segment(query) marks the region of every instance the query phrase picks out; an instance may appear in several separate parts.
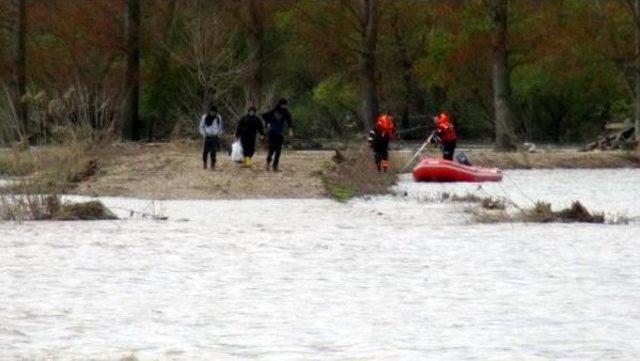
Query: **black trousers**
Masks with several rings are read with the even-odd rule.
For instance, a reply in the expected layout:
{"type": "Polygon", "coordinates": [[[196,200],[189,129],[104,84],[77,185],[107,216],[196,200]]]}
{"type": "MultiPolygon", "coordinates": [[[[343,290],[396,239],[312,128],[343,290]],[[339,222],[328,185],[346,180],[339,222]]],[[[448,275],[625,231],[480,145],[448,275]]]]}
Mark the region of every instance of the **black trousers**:
{"type": "Polygon", "coordinates": [[[453,159],[454,154],[456,146],[456,141],[448,141],[442,143],[443,149],[443,159],[452,161],[453,159]]]}
{"type": "Polygon", "coordinates": [[[270,134],[268,138],[269,147],[267,161],[270,165],[273,158],[273,167],[276,168],[278,167],[283,144],[284,142],[284,136],[281,134],[270,134]]]}
{"type": "Polygon", "coordinates": [[[204,163],[207,163],[207,161],[210,154],[211,160],[211,164],[214,165],[216,164],[216,154],[219,148],[219,138],[216,136],[208,136],[204,138],[203,145],[203,151],[202,158],[204,163]]]}
{"type": "Polygon", "coordinates": [[[256,143],[256,138],[255,134],[251,136],[244,136],[244,135],[240,137],[240,141],[242,145],[244,158],[245,157],[249,157],[249,158],[253,157],[255,153],[256,143]]]}
{"type": "Polygon", "coordinates": [[[376,139],[373,144],[374,158],[377,166],[380,167],[381,161],[388,161],[388,157],[389,153],[388,151],[389,147],[389,140],[385,139],[376,139]]]}

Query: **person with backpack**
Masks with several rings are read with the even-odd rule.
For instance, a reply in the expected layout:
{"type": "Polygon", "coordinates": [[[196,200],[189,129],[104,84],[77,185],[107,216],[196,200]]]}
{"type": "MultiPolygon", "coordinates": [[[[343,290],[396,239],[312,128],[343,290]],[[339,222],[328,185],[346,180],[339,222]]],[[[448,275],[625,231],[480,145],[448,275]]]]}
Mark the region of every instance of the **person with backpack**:
{"type": "Polygon", "coordinates": [[[210,155],[211,161],[211,170],[215,170],[216,160],[216,154],[219,148],[220,143],[219,138],[222,133],[222,118],[218,111],[217,107],[215,105],[211,105],[208,112],[202,116],[199,127],[199,131],[203,138],[203,152],[202,150],[203,167],[206,171],[207,167],[207,162],[210,155]]]}
{"type": "Polygon", "coordinates": [[[389,162],[388,158],[389,154],[388,150],[390,141],[395,137],[396,129],[392,116],[384,113],[378,116],[375,127],[370,131],[368,140],[371,148],[373,149],[375,162],[378,172],[382,171],[387,172],[389,166],[389,162]]]}
{"type": "Polygon", "coordinates": [[[442,112],[434,117],[435,128],[429,138],[434,140],[442,145],[443,159],[452,161],[454,156],[457,139],[457,135],[454,127],[450,119],[449,114],[445,112],[442,112]]]}
{"type": "Polygon", "coordinates": [[[262,121],[256,114],[256,107],[251,106],[248,111],[247,115],[241,118],[238,124],[236,132],[236,138],[240,140],[242,146],[244,158],[243,165],[245,167],[252,167],[252,158],[255,153],[256,143],[256,137],[258,133],[264,136],[264,130],[262,121]]]}
{"type": "Polygon", "coordinates": [[[284,135],[285,127],[289,127],[289,136],[293,137],[293,126],[291,114],[287,108],[288,103],[286,99],[281,99],[273,110],[272,110],[262,115],[267,128],[268,140],[268,155],[266,161],[266,169],[267,171],[271,169],[276,173],[279,169],[279,162],[284,141],[284,135]]]}

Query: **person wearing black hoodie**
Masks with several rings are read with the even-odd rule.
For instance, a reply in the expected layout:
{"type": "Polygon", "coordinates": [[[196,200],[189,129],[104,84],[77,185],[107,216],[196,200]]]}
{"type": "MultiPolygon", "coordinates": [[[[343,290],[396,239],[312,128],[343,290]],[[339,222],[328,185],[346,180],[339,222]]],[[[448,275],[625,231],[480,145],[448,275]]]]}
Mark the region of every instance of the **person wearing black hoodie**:
{"type": "Polygon", "coordinates": [[[264,128],[261,119],[256,114],[256,108],[252,106],[249,109],[247,115],[241,118],[238,124],[236,132],[236,138],[239,139],[242,145],[244,158],[243,167],[252,167],[252,158],[255,153],[256,143],[256,137],[258,133],[264,136],[264,128]]]}
{"type": "Polygon", "coordinates": [[[266,161],[266,169],[269,170],[278,171],[280,157],[284,140],[284,130],[288,125],[289,131],[289,136],[293,136],[293,126],[291,114],[287,108],[288,103],[286,99],[281,99],[273,110],[262,115],[267,127],[269,149],[266,161]]]}

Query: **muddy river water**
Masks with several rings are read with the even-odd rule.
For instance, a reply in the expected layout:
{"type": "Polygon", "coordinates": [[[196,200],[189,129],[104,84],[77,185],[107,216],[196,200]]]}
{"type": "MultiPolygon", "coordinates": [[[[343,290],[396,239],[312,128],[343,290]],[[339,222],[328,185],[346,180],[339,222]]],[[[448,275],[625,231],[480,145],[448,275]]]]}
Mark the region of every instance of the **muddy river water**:
{"type": "MultiPolygon", "coordinates": [[[[140,360],[210,360],[243,359],[271,360],[424,359],[477,360],[640,359],[640,170],[614,170],[507,171],[504,183],[483,186],[471,185],[413,184],[407,176],[395,189],[399,195],[355,200],[345,204],[324,200],[164,201],[155,208],[170,218],[165,222],[135,217],[121,221],[0,223],[0,360],[117,360],[132,352],[140,360]],[[442,192],[480,192],[508,197],[523,205],[542,198],[559,207],[579,198],[587,207],[632,219],[627,225],[543,224],[474,224],[464,210],[468,205],[426,201],[442,192]]],[[[129,209],[150,211],[150,201],[109,198],[102,200],[123,217],[129,209]]]]}

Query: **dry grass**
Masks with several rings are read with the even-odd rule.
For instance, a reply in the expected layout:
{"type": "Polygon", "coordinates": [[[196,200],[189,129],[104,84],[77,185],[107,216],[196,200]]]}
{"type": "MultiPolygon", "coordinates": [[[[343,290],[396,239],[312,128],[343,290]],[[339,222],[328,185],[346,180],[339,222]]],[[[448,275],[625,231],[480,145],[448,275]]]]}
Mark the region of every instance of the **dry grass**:
{"type": "MultiPolygon", "coordinates": [[[[631,168],[640,167],[640,151],[580,152],[576,150],[541,150],[535,153],[519,152],[499,152],[489,149],[459,149],[463,151],[474,165],[486,167],[493,167],[503,169],[548,169],[555,168],[578,169],[615,168],[629,167],[631,168]]],[[[393,156],[403,164],[409,161],[415,150],[411,151],[397,151],[393,156]]],[[[441,151],[430,146],[422,153],[422,157],[441,157],[441,151]]],[[[406,168],[409,172],[417,161],[416,159],[406,168]]]]}
{"type": "Polygon", "coordinates": [[[70,127],[65,130],[64,139],[68,140],[62,145],[24,149],[16,148],[0,153],[0,173],[21,178],[12,185],[0,188],[0,220],[83,220],[116,219],[114,215],[99,202],[73,203],[68,202],[62,203],[58,195],[67,192],[81,182],[86,180],[94,175],[98,168],[98,163],[92,156],[92,146],[87,142],[81,141],[82,135],[79,128],[70,127]]]}
{"type": "Polygon", "coordinates": [[[504,169],[539,169],[562,168],[570,169],[581,168],[593,169],[598,168],[640,167],[640,156],[631,152],[590,152],[564,151],[556,150],[547,152],[543,151],[536,153],[519,152],[515,153],[503,153],[480,150],[473,150],[466,152],[473,163],[480,166],[493,167],[504,169]]]}
{"type": "Polygon", "coordinates": [[[94,201],[78,203],[68,202],[63,203],[58,195],[32,194],[12,194],[10,195],[0,195],[0,220],[8,221],[51,220],[63,221],[78,220],[111,220],[118,218],[100,202],[94,201]]]}
{"type": "Polygon", "coordinates": [[[445,192],[441,194],[440,199],[441,201],[445,201],[467,203],[473,203],[477,204],[482,208],[486,210],[505,210],[510,202],[505,199],[488,196],[480,196],[472,193],[468,193],[462,196],[455,194],[450,194],[445,192]]]}
{"type": "MultiPolygon", "coordinates": [[[[487,206],[483,200],[482,207],[468,210],[473,216],[476,221],[483,223],[520,222],[529,223],[596,223],[600,224],[605,223],[604,213],[600,212],[592,212],[588,210],[578,201],[573,202],[571,206],[557,211],[552,210],[551,203],[537,201],[532,208],[517,208],[515,213],[508,212],[505,207],[500,206],[496,207],[487,206]]],[[[620,218],[616,223],[624,222],[625,218],[620,218]]]]}
{"type": "MultiPolygon", "coordinates": [[[[468,193],[462,196],[445,192],[441,194],[440,201],[459,202],[474,204],[476,206],[467,208],[466,212],[471,214],[476,222],[484,223],[520,222],[531,223],[605,223],[604,213],[600,212],[591,212],[578,201],[574,201],[570,207],[562,209],[558,211],[553,211],[550,203],[539,201],[529,208],[522,208],[514,202],[506,198],[479,195],[472,193],[468,193]]],[[[613,223],[621,223],[628,222],[628,218],[622,216],[618,216],[613,223]]]]}
{"type": "Polygon", "coordinates": [[[522,221],[531,222],[542,223],[557,222],[572,223],[576,222],[581,223],[604,223],[605,219],[603,213],[591,213],[578,201],[573,202],[570,207],[557,211],[553,211],[550,203],[540,202],[541,201],[535,203],[534,207],[527,209],[521,211],[519,215],[522,221]]]}
{"type": "Polygon", "coordinates": [[[49,193],[64,192],[90,177],[98,170],[98,163],[92,153],[92,147],[82,143],[71,143],[64,146],[53,146],[20,150],[16,148],[0,153],[0,174],[15,177],[27,177],[31,181],[26,183],[20,183],[18,188],[13,191],[24,191],[26,186],[36,186],[39,191],[45,191],[49,193]]]}
{"type": "Polygon", "coordinates": [[[0,149],[0,174],[13,177],[24,177],[33,174],[38,168],[39,161],[34,152],[27,150],[22,150],[18,147],[14,147],[10,149],[0,149]]]}
{"type": "Polygon", "coordinates": [[[388,172],[378,172],[374,163],[372,151],[369,148],[362,147],[350,149],[345,151],[337,152],[332,161],[325,164],[323,175],[323,179],[328,192],[331,197],[340,201],[345,201],[356,196],[382,194],[386,194],[390,192],[390,187],[394,185],[397,180],[398,164],[394,163],[392,158],[390,161],[391,167],[388,172]]]}
{"type": "Polygon", "coordinates": [[[127,355],[126,355],[121,358],[120,361],[139,361],[139,359],[135,356],[136,355],[132,353],[127,355]]]}

